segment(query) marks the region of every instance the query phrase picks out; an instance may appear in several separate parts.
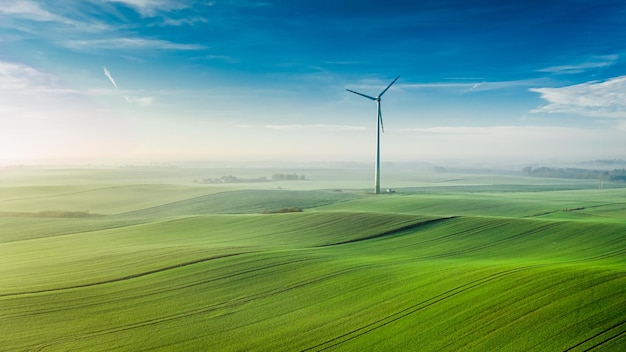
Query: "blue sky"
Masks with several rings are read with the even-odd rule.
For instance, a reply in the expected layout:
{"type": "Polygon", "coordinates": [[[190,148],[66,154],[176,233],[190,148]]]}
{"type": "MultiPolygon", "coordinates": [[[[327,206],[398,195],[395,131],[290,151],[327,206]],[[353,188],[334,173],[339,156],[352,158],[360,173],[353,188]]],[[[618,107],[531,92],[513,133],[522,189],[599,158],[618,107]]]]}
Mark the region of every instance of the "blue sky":
{"type": "Polygon", "coordinates": [[[385,125],[381,153],[384,161],[407,162],[544,163],[582,160],[626,158],[626,20],[626,4],[622,1],[395,1],[117,0],[2,0],[0,18],[0,164],[71,160],[76,162],[206,160],[259,161],[373,161],[375,150],[376,104],[344,90],[350,89],[376,96],[397,75],[402,76],[384,96],[382,106],[385,125]]]}

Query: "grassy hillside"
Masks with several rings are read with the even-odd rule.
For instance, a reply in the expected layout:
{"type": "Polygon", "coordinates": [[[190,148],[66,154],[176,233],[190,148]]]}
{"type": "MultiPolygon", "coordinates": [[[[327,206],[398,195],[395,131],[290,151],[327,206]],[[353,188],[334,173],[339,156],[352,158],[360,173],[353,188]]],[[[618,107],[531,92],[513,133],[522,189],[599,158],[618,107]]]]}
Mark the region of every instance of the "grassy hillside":
{"type": "Polygon", "coordinates": [[[191,197],[209,194],[228,190],[224,187],[197,187],[161,184],[132,184],[130,185],[94,185],[90,186],[82,185],[48,186],[24,186],[7,188],[3,189],[0,198],[0,212],[35,212],[59,210],[74,211],[86,211],[99,214],[112,214],[137,210],[160,205],[164,202],[172,202],[185,200],[191,197]]]}
{"type": "MultiPolygon", "coordinates": [[[[23,217],[4,202],[0,220],[0,346],[7,351],[127,350],[302,351],[390,351],[405,350],[428,351],[617,351],[626,348],[626,193],[623,189],[520,192],[419,191],[377,196],[356,192],[263,190],[208,191],[211,187],[129,186],[103,189],[86,185],[78,196],[46,189],[40,196],[49,200],[47,209],[70,210],[72,204],[101,206],[104,216],[80,218],[23,217]],[[264,210],[300,206],[304,212],[277,214],[259,214],[264,210]],[[137,202],[126,191],[137,191],[137,202]],[[116,207],[114,199],[126,202],[116,207]]],[[[26,199],[37,199],[38,187],[29,192],[15,189],[10,197],[24,199],[21,211],[36,212],[36,207],[26,207],[26,199]]]]}
{"type": "Polygon", "coordinates": [[[192,198],[181,201],[166,204],[123,214],[127,216],[144,217],[176,216],[210,214],[250,214],[290,207],[311,208],[336,203],[361,197],[354,193],[318,190],[298,191],[268,190],[237,190],[228,192],[221,192],[192,198]]]}
{"type": "Polygon", "coordinates": [[[427,193],[400,193],[377,198],[367,197],[340,204],[334,204],[319,209],[327,211],[362,211],[419,214],[425,214],[437,216],[444,215],[490,216],[495,217],[534,217],[587,220],[604,222],[609,221],[623,222],[626,217],[626,188],[606,190],[584,190],[528,192],[447,192],[443,191],[427,193]]]}

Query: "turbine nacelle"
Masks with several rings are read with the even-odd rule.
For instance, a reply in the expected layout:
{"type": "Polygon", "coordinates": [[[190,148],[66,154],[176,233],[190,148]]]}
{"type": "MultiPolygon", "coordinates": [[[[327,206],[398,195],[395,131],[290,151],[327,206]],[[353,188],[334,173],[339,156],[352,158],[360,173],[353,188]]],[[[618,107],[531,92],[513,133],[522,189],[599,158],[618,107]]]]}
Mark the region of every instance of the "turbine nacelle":
{"type": "Polygon", "coordinates": [[[397,80],[400,76],[397,76],[378,96],[374,97],[358,92],[349,89],[345,89],[348,91],[374,101],[377,103],[378,116],[379,129],[383,131],[384,133],[384,131],[381,108],[380,107],[381,103],[381,99],[382,97],[386,92],[397,80]]]}

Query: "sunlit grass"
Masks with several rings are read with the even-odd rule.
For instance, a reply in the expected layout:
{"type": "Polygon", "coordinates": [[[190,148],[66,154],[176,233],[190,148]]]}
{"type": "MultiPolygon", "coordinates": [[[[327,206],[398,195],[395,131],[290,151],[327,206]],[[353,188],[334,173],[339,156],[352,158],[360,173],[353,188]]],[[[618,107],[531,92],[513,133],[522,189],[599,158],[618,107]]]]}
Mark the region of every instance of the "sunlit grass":
{"type": "MultiPolygon", "coordinates": [[[[107,188],[87,187],[77,195],[38,189],[11,191],[26,200],[21,205],[35,211],[27,197],[47,198],[51,209],[70,210],[72,204],[94,205],[115,214],[121,209],[133,209],[122,214],[89,218],[57,218],[0,216],[0,339],[2,350],[115,350],[318,351],[322,350],[517,351],[542,350],[620,350],[626,343],[626,234],[624,189],[526,192],[422,192],[374,196],[357,192],[262,190],[213,193],[203,188],[165,185],[135,186],[107,188]],[[261,211],[293,206],[304,211],[261,215],[261,211]],[[115,206],[116,200],[129,203],[115,206]]],[[[3,210],[14,211],[5,201],[3,210]]]]}

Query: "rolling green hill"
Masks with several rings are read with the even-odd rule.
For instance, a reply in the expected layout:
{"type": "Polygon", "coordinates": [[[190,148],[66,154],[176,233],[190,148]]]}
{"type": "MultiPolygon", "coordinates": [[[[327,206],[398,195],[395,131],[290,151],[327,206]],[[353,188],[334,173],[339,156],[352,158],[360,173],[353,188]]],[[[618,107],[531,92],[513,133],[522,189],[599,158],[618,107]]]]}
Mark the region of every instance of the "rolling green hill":
{"type": "Polygon", "coordinates": [[[61,192],[13,190],[23,201],[21,212],[39,211],[24,199],[47,198],[46,210],[72,211],[70,197],[83,206],[101,206],[103,216],[83,218],[20,216],[6,202],[2,204],[0,242],[0,346],[7,351],[203,350],[222,351],[399,351],[617,351],[626,348],[626,193],[624,189],[519,192],[415,191],[377,196],[356,192],[223,189],[214,193],[203,187],[188,187],[177,195],[169,185],[129,186],[105,190],[87,187],[77,197],[61,192]],[[302,208],[302,212],[264,215],[260,212],[294,206],[302,208]],[[129,188],[140,195],[136,198],[125,193],[129,188]],[[116,206],[114,199],[123,199],[125,204],[116,206]]]}

